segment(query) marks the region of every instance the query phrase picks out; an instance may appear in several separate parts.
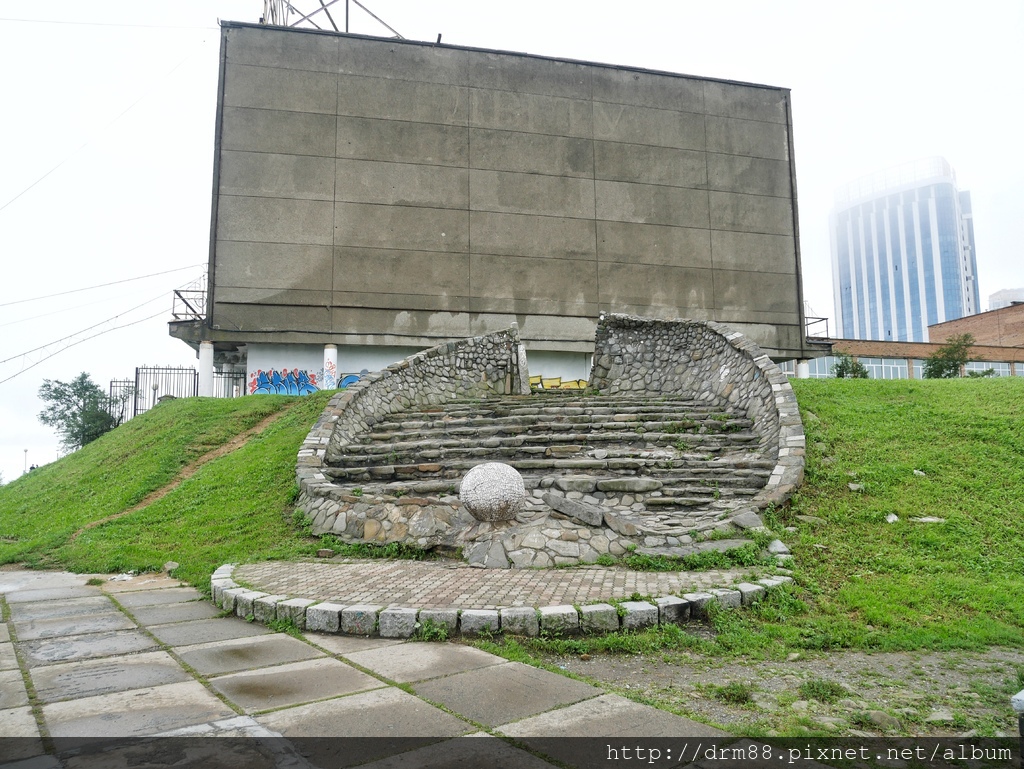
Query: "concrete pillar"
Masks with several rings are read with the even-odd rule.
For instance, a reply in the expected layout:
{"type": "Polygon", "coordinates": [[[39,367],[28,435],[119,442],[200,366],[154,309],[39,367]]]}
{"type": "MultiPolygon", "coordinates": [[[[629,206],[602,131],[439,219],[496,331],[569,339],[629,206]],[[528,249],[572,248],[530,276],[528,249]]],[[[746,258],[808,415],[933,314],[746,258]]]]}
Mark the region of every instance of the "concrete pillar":
{"type": "Polygon", "coordinates": [[[908,358],[906,361],[908,372],[908,379],[914,379],[915,377],[914,370],[913,359],[908,358]]]}
{"type": "Polygon", "coordinates": [[[337,356],[338,352],[336,344],[325,344],[324,349],[323,367],[324,373],[321,390],[330,390],[337,389],[338,385],[337,374],[337,356]]]}
{"type": "Polygon", "coordinates": [[[806,379],[810,378],[809,367],[809,361],[805,359],[797,362],[796,369],[796,379],[806,379]]]}
{"type": "Polygon", "coordinates": [[[205,341],[201,341],[199,351],[199,397],[212,397],[214,392],[213,371],[213,367],[214,347],[213,342],[205,341]]]}

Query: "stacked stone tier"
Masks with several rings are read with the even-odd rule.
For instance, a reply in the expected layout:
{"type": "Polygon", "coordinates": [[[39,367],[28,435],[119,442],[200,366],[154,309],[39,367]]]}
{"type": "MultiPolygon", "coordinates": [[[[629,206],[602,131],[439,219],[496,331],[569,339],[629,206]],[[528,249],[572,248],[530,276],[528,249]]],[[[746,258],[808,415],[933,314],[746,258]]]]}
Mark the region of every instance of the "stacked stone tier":
{"type": "MultiPolygon", "coordinates": [[[[685,398],[536,393],[532,395],[452,400],[445,404],[390,414],[348,446],[343,454],[329,458],[322,471],[335,487],[326,495],[347,510],[357,508],[457,506],[460,480],[472,466],[498,460],[517,469],[523,476],[529,499],[519,523],[541,520],[549,516],[572,528],[583,525],[576,511],[582,506],[614,513],[611,525],[598,514],[596,520],[637,544],[681,547],[702,540],[750,501],[765,486],[776,464],[775,457],[762,456],[752,422],[736,407],[716,407],[685,398]]],[[[388,542],[390,528],[372,526],[373,533],[388,542]]]]}

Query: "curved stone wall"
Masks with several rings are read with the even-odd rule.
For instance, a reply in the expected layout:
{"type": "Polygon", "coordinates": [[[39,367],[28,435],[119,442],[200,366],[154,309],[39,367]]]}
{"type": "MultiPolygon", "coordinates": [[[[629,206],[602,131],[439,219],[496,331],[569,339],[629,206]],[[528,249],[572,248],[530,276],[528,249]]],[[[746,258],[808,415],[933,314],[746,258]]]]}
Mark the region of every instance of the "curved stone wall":
{"type": "Polygon", "coordinates": [[[784,501],[803,479],[805,440],[796,399],[786,375],[755,343],[724,325],[713,321],[689,320],[661,320],[618,314],[602,314],[598,324],[590,386],[613,395],[625,392],[655,397],[671,394],[687,394],[711,405],[730,405],[742,408],[754,423],[762,452],[775,457],[778,463],[766,487],[754,500],[760,508],[784,501]]]}
{"type": "Polygon", "coordinates": [[[482,336],[446,343],[420,352],[382,370],[368,375],[333,397],[302,445],[298,456],[297,481],[300,492],[296,505],[314,520],[314,531],[318,531],[317,516],[324,517],[338,510],[338,489],[322,472],[331,457],[340,455],[355,438],[389,415],[408,408],[435,405],[457,397],[502,394],[529,394],[529,374],[517,324],[513,324],[509,329],[482,336]]]}
{"type": "MultiPolygon", "coordinates": [[[[342,459],[347,452],[361,453],[367,433],[399,411],[441,404],[455,398],[529,393],[529,378],[517,328],[434,347],[369,376],[333,397],[301,449],[298,462],[299,508],[308,515],[314,534],[334,534],[347,542],[405,542],[416,547],[461,550],[469,563],[489,568],[542,567],[593,562],[606,553],[618,557],[634,547],[686,548],[694,540],[640,520],[645,513],[664,521],[663,508],[654,514],[645,504],[646,494],[661,496],[661,482],[642,477],[593,478],[570,471],[531,475],[525,489],[531,505],[513,520],[492,522],[473,520],[456,495],[462,483],[453,479],[429,478],[422,481],[390,481],[397,468],[385,465],[369,467],[371,492],[333,481],[346,477],[342,459]],[[589,505],[584,503],[599,485],[601,492],[589,505]]],[[[785,375],[754,343],[718,323],[697,321],[664,321],[609,314],[600,320],[591,384],[602,393],[698,399],[705,407],[744,410],[755,426],[758,462],[775,463],[766,485],[740,507],[708,509],[708,521],[694,519],[693,537],[707,537],[719,522],[743,529],[763,526],[757,510],[786,499],[803,478],[804,437],[795,398],[785,375]]],[[[422,465],[423,472],[437,472],[441,465],[422,465]]]]}

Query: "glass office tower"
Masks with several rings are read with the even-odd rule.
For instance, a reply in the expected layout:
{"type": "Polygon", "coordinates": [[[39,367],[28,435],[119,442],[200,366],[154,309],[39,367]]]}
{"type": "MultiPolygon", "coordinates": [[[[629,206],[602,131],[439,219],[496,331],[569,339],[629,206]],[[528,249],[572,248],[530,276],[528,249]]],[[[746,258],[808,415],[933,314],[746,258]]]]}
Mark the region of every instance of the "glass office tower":
{"type": "Polygon", "coordinates": [[[927,326],[980,312],[970,192],[958,190],[954,171],[944,158],[933,157],[905,164],[856,180],[838,190],[831,220],[834,295],[840,338],[893,341],[929,341],[927,326]]]}

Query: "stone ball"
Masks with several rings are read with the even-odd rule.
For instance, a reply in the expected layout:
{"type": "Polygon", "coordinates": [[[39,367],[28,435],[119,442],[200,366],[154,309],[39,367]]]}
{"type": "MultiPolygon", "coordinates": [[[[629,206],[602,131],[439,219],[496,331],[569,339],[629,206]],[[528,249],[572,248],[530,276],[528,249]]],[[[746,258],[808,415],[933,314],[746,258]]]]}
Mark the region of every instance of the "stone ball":
{"type": "Polygon", "coordinates": [[[462,481],[459,494],[460,500],[468,512],[476,519],[482,521],[491,521],[512,520],[523,508],[526,495],[523,479],[519,472],[512,467],[502,463],[491,462],[478,465],[469,470],[462,481]]]}

